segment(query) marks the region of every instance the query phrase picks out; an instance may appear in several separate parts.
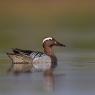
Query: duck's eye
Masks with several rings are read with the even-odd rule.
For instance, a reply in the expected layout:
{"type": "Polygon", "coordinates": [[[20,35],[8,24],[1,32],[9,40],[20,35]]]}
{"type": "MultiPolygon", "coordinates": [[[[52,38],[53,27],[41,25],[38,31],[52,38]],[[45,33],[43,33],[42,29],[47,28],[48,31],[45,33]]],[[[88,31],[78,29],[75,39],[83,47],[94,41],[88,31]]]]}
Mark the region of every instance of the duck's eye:
{"type": "Polygon", "coordinates": [[[52,39],[48,39],[51,41],[52,41],[52,39]]]}

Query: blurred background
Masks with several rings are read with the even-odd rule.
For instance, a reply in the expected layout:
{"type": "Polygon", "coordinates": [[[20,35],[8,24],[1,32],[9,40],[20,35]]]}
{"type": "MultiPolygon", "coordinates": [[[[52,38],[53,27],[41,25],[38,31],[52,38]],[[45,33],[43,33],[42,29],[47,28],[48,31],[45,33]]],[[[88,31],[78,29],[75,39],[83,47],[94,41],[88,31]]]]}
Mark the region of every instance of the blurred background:
{"type": "Polygon", "coordinates": [[[48,36],[52,36],[59,40],[61,42],[67,44],[69,50],[76,49],[84,49],[86,50],[91,49],[89,50],[95,49],[95,43],[94,45],[95,39],[95,1],[93,0],[15,0],[0,0],[0,51],[5,50],[11,48],[16,48],[14,47],[25,49],[33,49],[42,50],[42,40],[43,38],[48,36]]]}
{"type": "Polygon", "coordinates": [[[77,95],[95,95],[95,0],[0,0],[0,95],[64,95],[77,95]],[[11,66],[11,62],[6,54],[6,52],[10,52],[10,48],[17,48],[26,49],[37,50],[42,51],[42,42],[43,38],[49,36],[51,36],[67,46],[66,48],[56,48],[56,55],[58,59],[58,66],[55,70],[54,73],[54,77],[49,77],[43,78],[43,74],[39,73],[25,74],[21,74],[20,76],[8,75],[7,72],[8,68],[11,66]],[[50,90],[50,93],[48,93],[48,90],[50,90]]]}

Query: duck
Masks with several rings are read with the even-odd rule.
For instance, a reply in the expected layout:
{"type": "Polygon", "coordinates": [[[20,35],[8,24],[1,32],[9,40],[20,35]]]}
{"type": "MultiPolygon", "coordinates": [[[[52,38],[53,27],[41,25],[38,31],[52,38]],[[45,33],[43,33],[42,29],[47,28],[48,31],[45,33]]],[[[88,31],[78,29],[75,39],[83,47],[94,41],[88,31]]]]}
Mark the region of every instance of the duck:
{"type": "Polygon", "coordinates": [[[57,58],[55,54],[54,53],[54,46],[57,46],[66,47],[66,45],[59,42],[54,38],[52,37],[45,37],[42,42],[43,50],[43,52],[38,51],[26,50],[16,48],[12,49],[12,52],[11,53],[7,52],[8,57],[11,59],[12,63],[12,64],[8,71],[17,72],[32,72],[36,70],[37,71],[42,71],[46,74],[48,74],[52,73],[57,66],[58,62],[57,64],[57,58]]]}

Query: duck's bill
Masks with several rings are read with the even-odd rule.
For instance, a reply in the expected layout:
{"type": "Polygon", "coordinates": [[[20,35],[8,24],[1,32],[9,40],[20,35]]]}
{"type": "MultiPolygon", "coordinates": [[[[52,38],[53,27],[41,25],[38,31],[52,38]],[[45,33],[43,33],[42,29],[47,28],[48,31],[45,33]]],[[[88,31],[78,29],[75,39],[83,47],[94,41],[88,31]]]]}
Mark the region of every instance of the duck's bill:
{"type": "Polygon", "coordinates": [[[57,41],[56,46],[60,46],[65,47],[67,46],[64,44],[60,44],[62,43],[58,42],[57,41]]]}

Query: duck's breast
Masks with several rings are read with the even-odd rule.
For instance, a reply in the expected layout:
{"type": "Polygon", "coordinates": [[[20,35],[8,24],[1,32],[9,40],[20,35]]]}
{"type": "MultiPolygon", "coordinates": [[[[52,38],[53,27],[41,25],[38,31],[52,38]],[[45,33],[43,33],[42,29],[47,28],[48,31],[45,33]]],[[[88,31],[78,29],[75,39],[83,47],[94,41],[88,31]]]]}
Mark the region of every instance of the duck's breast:
{"type": "Polygon", "coordinates": [[[42,70],[43,71],[51,68],[51,58],[49,56],[45,55],[42,56],[38,57],[37,57],[33,59],[33,67],[38,70],[42,70]]]}

